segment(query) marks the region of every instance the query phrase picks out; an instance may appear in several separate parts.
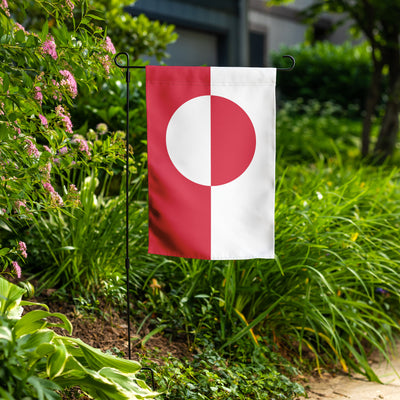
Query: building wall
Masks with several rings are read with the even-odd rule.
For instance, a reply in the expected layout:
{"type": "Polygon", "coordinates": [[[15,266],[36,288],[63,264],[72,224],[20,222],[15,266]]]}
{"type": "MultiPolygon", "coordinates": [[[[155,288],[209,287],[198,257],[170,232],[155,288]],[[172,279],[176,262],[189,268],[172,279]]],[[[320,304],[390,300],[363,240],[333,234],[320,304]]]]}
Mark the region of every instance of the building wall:
{"type": "MultiPolygon", "coordinates": [[[[284,45],[294,45],[304,41],[307,28],[302,21],[299,12],[313,3],[314,0],[298,0],[285,6],[273,7],[266,7],[266,0],[137,0],[134,6],[127,8],[134,16],[144,12],[150,19],[157,19],[163,22],[174,24],[179,35],[177,42],[169,46],[167,50],[172,57],[164,61],[170,65],[266,66],[270,65],[270,54],[284,45]]],[[[347,36],[347,27],[344,27],[329,38],[335,43],[341,43],[347,36]]],[[[322,18],[320,26],[322,33],[325,26],[329,27],[334,16],[329,16],[322,18]]]]}
{"type": "Polygon", "coordinates": [[[184,65],[236,65],[240,64],[241,48],[237,45],[240,41],[240,9],[238,5],[241,0],[138,0],[133,6],[126,9],[134,15],[144,13],[151,19],[157,19],[163,22],[174,24],[180,37],[177,42],[169,47],[171,56],[166,62],[171,65],[179,64],[184,65]]]}

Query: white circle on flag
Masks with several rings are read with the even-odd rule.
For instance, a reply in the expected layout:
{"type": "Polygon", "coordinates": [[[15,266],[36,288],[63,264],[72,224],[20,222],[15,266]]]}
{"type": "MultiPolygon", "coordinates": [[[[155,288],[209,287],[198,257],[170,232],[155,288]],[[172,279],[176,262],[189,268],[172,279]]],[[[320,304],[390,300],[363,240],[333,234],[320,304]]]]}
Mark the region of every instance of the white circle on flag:
{"type": "Polygon", "coordinates": [[[166,135],[166,146],[170,159],[177,170],[188,179],[198,184],[208,186],[216,186],[225,184],[235,179],[245,171],[253,159],[256,145],[255,131],[250,119],[243,109],[230,100],[219,96],[206,95],[193,98],[181,105],[173,114],[168,124],[166,135]]]}

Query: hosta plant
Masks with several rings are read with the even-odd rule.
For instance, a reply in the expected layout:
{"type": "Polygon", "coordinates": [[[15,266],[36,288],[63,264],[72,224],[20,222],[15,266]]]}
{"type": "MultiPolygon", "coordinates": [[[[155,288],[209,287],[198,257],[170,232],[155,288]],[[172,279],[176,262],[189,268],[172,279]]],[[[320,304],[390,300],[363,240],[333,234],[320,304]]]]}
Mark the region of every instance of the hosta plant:
{"type": "Polygon", "coordinates": [[[22,316],[23,306],[35,304],[21,300],[25,290],[0,277],[0,398],[9,400],[32,399],[47,400],[60,399],[59,390],[77,385],[86,393],[96,399],[103,400],[121,400],[150,399],[159,395],[149,388],[144,381],[136,378],[136,374],[141,368],[140,364],[134,361],[118,358],[104,353],[86,344],[79,339],[59,335],[49,328],[57,326],[63,328],[71,334],[72,326],[68,319],[62,313],[51,313],[46,305],[37,304],[41,309],[30,311],[22,316]],[[59,323],[49,323],[47,317],[55,317],[59,319],[59,323]]]}

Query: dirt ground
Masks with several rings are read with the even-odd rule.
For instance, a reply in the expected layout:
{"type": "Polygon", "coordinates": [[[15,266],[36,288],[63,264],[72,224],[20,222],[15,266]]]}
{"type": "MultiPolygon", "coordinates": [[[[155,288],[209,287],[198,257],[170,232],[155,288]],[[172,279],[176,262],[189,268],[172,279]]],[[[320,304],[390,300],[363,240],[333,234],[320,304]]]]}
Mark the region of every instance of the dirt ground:
{"type": "MultiPolygon", "coordinates": [[[[331,376],[330,374],[325,374],[320,378],[309,378],[307,383],[304,384],[307,390],[308,395],[307,400],[343,400],[347,399],[366,400],[400,400],[400,344],[392,360],[392,365],[390,365],[380,356],[374,356],[371,366],[384,384],[370,382],[360,375],[355,375],[351,377],[344,375],[331,376]]],[[[298,400],[306,399],[304,396],[298,400]]]]}

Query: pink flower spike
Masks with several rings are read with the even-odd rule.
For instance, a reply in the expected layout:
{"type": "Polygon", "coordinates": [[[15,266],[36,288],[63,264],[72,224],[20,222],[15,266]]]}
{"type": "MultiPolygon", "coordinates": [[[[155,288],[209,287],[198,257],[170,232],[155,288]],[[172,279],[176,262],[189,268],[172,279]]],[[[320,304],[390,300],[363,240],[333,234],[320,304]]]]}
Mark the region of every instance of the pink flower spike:
{"type": "Polygon", "coordinates": [[[21,268],[17,262],[16,261],[12,261],[12,265],[14,269],[14,271],[15,271],[18,278],[21,278],[21,268]]]}
{"type": "Polygon", "coordinates": [[[35,89],[34,99],[37,100],[40,105],[42,104],[43,99],[43,95],[41,91],[41,88],[38,86],[37,86],[33,89],[35,89]]]}
{"type": "Polygon", "coordinates": [[[9,12],[7,0],[1,0],[0,4],[0,8],[2,8],[7,16],[10,17],[10,12],[9,12]]]}
{"type": "Polygon", "coordinates": [[[108,36],[107,35],[104,45],[104,49],[113,54],[117,53],[116,52],[115,48],[112,42],[110,37],[108,36]]]}
{"type": "Polygon", "coordinates": [[[74,77],[70,71],[66,70],[62,70],[61,69],[60,74],[64,76],[65,79],[62,79],[60,83],[61,85],[66,87],[72,98],[76,97],[78,93],[77,88],[77,84],[74,77]]]}
{"type": "Polygon", "coordinates": [[[18,244],[18,249],[21,253],[21,255],[25,258],[27,258],[27,247],[25,242],[21,241],[18,244]]]}
{"type": "Polygon", "coordinates": [[[27,208],[27,206],[25,202],[26,201],[18,200],[16,202],[15,200],[14,207],[15,205],[16,212],[20,212],[21,211],[21,207],[27,208]]]}
{"type": "Polygon", "coordinates": [[[48,126],[48,122],[46,118],[47,117],[42,116],[44,115],[39,114],[39,118],[43,126],[44,125],[46,127],[48,126]]]}
{"type": "Polygon", "coordinates": [[[51,36],[49,36],[48,40],[45,41],[42,45],[41,50],[42,48],[42,53],[50,55],[55,61],[58,58],[56,50],[56,44],[53,37],[51,36]]]}
{"type": "Polygon", "coordinates": [[[52,185],[50,185],[52,184],[48,182],[44,182],[43,185],[44,189],[45,189],[50,193],[55,193],[55,191],[52,185]]]}
{"type": "Polygon", "coordinates": [[[28,155],[32,156],[36,158],[38,158],[40,157],[40,153],[33,142],[31,140],[27,139],[25,141],[27,144],[28,145],[27,150],[28,155]]]}
{"type": "Polygon", "coordinates": [[[63,107],[60,105],[58,105],[55,110],[56,111],[56,115],[60,117],[62,120],[65,126],[65,129],[67,133],[73,133],[72,127],[73,127],[72,123],[70,119],[69,113],[65,111],[63,107]]]}

